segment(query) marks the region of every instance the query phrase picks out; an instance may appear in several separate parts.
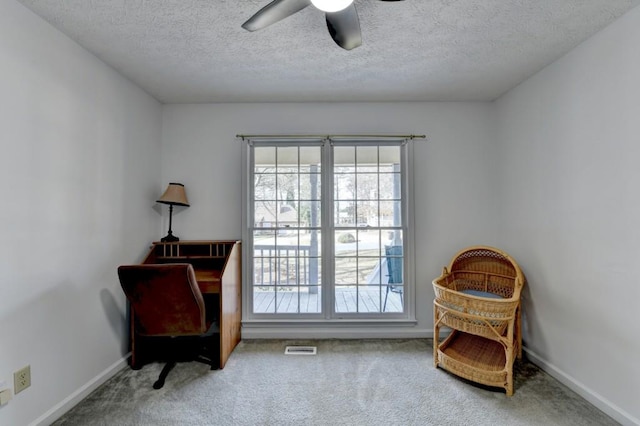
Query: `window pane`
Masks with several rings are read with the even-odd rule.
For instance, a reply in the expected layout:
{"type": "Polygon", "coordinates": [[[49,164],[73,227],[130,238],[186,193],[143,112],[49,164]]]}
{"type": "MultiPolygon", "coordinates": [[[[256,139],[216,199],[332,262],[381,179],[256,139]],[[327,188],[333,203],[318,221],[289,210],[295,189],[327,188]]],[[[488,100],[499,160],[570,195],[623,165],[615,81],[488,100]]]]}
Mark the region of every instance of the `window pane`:
{"type": "Polygon", "coordinates": [[[254,257],[254,285],[261,287],[274,286],[276,282],[276,276],[274,267],[275,263],[275,259],[271,257],[254,257]]]}
{"type": "Polygon", "coordinates": [[[335,283],[341,285],[353,285],[357,284],[358,277],[357,260],[355,257],[336,257],[334,265],[335,277],[335,283]]]}
{"type": "Polygon", "coordinates": [[[380,146],[379,148],[380,164],[381,172],[383,171],[382,168],[388,168],[389,166],[394,164],[399,165],[401,162],[401,146],[380,146]]]}
{"type": "Polygon", "coordinates": [[[265,167],[274,167],[276,163],[276,147],[255,147],[254,150],[254,163],[256,170],[265,167]]]}
{"type": "Polygon", "coordinates": [[[320,313],[322,304],[321,303],[321,294],[320,290],[318,286],[301,286],[299,291],[300,299],[300,313],[320,313]]]}
{"type": "Polygon", "coordinates": [[[380,201],[380,214],[381,226],[402,226],[402,220],[401,203],[398,199],[398,201],[380,201]]]}
{"type": "Polygon", "coordinates": [[[351,173],[347,174],[334,175],[334,198],[337,200],[355,200],[356,179],[356,175],[351,173]]]}
{"type": "Polygon", "coordinates": [[[363,173],[357,175],[357,200],[376,200],[378,197],[378,175],[370,173],[363,173]]]}
{"type": "Polygon", "coordinates": [[[295,200],[297,200],[299,191],[298,182],[298,175],[294,173],[283,173],[277,175],[277,195],[276,199],[285,202],[295,200]]]}
{"type": "Polygon", "coordinates": [[[319,201],[303,201],[299,203],[300,209],[300,226],[305,227],[319,227],[321,223],[321,205],[319,201]]]}
{"type": "Polygon", "coordinates": [[[400,246],[403,244],[403,240],[402,231],[400,230],[391,230],[387,231],[387,241],[384,242],[385,246],[400,246]]]}
{"type": "Polygon", "coordinates": [[[294,201],[289,201],[289,202],[280,204],[277,215],[277,226],[280,228],[284,227],[287,228],[296,228],[299,226],[298,217],[298,203],[294,201]]]}
{"type": "Polygon", "coordinates": [[[380,230],[374,229],[370,230],[366,229],[359,229],[357,232],[357,238],[358,242],[357,251],[358,256],[363,257],[380,257],[381,253],[381,238],[380,230]]]}
{"type": "Polygon", "coordinates": [[[321,173],[321,146],[312,146],[310,147],[299,147],[300,163],[300,173],[321,173]]]}
{"type": "Polygon", "coordinates": [[[335,311],[338,313],[350,313],[357,312],[357,293],[356,286],[352,286],[336,285],[334,294],[335,298],[335,311]]]}
{"type": "Polygon", "coordinates": [[[299,193],[300,200],[320,200],[321,190],[321,179],[320,175],[316,174],[300,174],[299,178],[300,188],[300,195],[299,193]]]}
{"type": "Polygon", "coordinates": [[[281,286],[276,293],[276,313],[297,313],[299,312],[298,308],[299,294],[298,288],[293,286],[281,286]]]}
{"type": "Polygon", "coordinates": [[[367,250],[371,250],[371,256],[379,257],[384,254],[384,251],[382,250],[383,244],[386,240],[386,231],[382,231],[378,229],[361,229],[358,234],[358,239],[365,242],[360,246],[367,250]]]}
{"type": "Polygon", "coordinates": [[[335,251],[335,255],[340,257],[349,256],[354,254],[357,248],[356,243],[357,233],[356,229],[342,229],[335,232],[334,239],[335,251]]]}
{"type": "Polygon", "coordinates": [[[400,183],[401,185],[400,174],[398,173],[384,173],[380,175],[380,199],[386,200],[399,199],[401,198],[400,183]]]}
{"type": "Polygon", "coordinates": [[[253,237],[254,241],[253,260],[253,304],[254,312],[259,313],[271,313],[275,312],[275,296],[277,280],[277,273],[275,253],[272,249],[276,236],[274,231],[266,231],[256,230],[253,237]]]}
{"type": "Polygon", "coordinates": [[[379,202],[376,200],[372,200],[359,203],[358,212],[359,219],[358,226],[361,227],[376,227],[380,225],[379,214],[379,202]]]}
{"type": "Polygon", "coordinates": [[[373,286],[358,286],[358,311],[368,313],[378,313],[381,311],[380,298],[380,294],[379,287],[373,286]]]}
{"type": "Polygon", "coordinates": [[[287,172],[298,172],[298,147],[277,147],[277,160],[278,172],[286,173],[287,172]]]}
{"type": "Polygon", "coordinates": [[[355,166],[354,168],[355,161],[355,147],[349,146],[345,147],[334,147],[333,151],[334,161],[334,173],[338,174],[345,173],[355,173],[355,166]]]}
{"type": "Polygon", "coordinates": [[[379,283],[380,278],[378,278],[379,274],[379,257],[358,257],[358,283],[365,285],[379,283]]]}
{"type": "Polygon", "coordinates": [[[369,172],[378,172],[378,146],[362,146],[357,148],[356,154],[357,158],[357,169],[358,173],[369,172]]]}
{"type": "Polygon", "coordinates": [[[263,287],[254,286],[253,291],[253,309],[254,313],[275,313],[275,287],[271,286],[272,287],[261,286],[263,287]]]}
{"type": "Polygon", "coordinates": [[[271,228],[276,226],[277,216],[277,210],[276,205],[278,204],[274,201],[256,201],[254,204],[254,226],[257,228],[271,228]]]}
{"type": "Polygon", "coordinates": [[[276,200],[276,175],[271,173],[266,173],[262,174],[256,173],[254,176],[254,198],[257,200],[276,200]]]}
{"type": "Polygon", "coordinates": [[[356,207],[355,202],[351,201],[344,201],[334,200],[334,206],[335,210],[334,215],[335,221],[335,225],[340,227],[349,226],[356,226],[356,207]]]}

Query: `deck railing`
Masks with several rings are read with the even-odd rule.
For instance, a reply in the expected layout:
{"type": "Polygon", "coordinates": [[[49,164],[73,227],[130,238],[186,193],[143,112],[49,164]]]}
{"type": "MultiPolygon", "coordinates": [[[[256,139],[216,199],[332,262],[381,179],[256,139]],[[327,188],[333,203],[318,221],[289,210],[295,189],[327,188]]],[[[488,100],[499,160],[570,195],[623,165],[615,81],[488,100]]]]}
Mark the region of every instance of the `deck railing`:
{"type": "Polygon", "coordinates": [[[271,286],[275,285],[284,286],[317,286],[319,280],[318,265],[318,257],[309,257],[311,247],[307,245],[254,245],[254,286],[271,286]]]}

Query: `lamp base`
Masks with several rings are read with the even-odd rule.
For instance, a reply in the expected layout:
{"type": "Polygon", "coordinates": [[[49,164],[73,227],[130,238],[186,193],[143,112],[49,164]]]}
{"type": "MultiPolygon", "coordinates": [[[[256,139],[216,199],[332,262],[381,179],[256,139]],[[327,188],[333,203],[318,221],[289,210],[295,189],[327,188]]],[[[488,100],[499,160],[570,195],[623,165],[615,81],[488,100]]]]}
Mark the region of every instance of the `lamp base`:
{"type": "Polygon", "coordinates": [[[168,235],[162,238],[161,241],[162,242],[176,242],[180,239],[172,234],[168,234],[168,235]]]}

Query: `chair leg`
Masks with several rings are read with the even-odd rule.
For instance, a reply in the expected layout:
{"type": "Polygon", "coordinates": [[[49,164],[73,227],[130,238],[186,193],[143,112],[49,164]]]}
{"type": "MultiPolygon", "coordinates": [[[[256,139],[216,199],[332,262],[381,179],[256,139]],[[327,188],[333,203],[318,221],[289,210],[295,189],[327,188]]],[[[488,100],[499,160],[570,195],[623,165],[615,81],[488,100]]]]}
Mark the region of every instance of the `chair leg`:
{"type": "Polygon", "coordinates": [[[131,332],[130,343],[131,356],[129,361],[131,369],[135,370],[139,370],[143,367],[144,363],[143,354],[143,349],[144,345],[143,343],[143,339],[136,335],[135,331],[132,328],[131,332]]]}
{"type": "Polygon", "coordinates": [[[175,367],[176,363],[177,362],[171,361],[173,362],[168,362],[163,368],[157,381],[153,384],[153,388],[156,389],[160,389],[164,386],[166,378],[170,371],[175,367]]]}
{"type": "MultiPolygon", "coordinates": [[[[385,312],[386,311],[386,307],[388,296],[390,289],[390,286],[388,285],[387,284],[385,298],[383,306],[382,312],[385,312]]],[[[396,292],[398,293],[401,300],[401,304],[403,305],[403,290],[392,290],[391,291],[396,292]]]]}
{"type": "Polygon", "coordinates": [[[386,307],[387,301],[389,290],[389,285],[386,286],[386,291],[384,303],[382,312],[384,312],[386,311],[386,307]]]}

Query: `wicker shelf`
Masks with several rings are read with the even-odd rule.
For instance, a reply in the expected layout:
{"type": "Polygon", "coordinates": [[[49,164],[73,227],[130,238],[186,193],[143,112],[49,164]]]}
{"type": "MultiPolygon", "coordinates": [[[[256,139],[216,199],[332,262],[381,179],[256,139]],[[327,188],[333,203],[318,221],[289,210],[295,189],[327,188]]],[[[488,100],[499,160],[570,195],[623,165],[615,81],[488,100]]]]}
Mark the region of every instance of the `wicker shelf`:
{"type": "Polygon", "coordinates": [[[503,346],[498,342],[481,337],[466,333],[455,331],[439,346],[440,352],[452,360],[459,363],[473,368],[491,371],[501,371],[505,369],[506,358],[503,346]]]}
{"type": "Polygon", "coordinates": [[[448,338],[438,346],[439,363],[441,367],[454,374],[472,381],[490,386],[506,388],[508,379],[508,373],[511,367],[507,363],[504,347],[498,342],[478,336],[454,330],[448,338]]]}
{"type": "Polygon", "coordinates": [[[466,379],[489,386],[504,388],[507,395],[513,395],[513,362],[521,356],[520,295],[525,279],[517,263],[507,254],[497,249],[484,246],[474,246],[459,252],[439,277],[433,281],[435,297],[434,302],[434,365],[466,379]],[[449,337],[439,344],[440,327],[445,327],[451,330],[449,337]],[[473,294],[487,294],[482,296],[473,294]]]}

